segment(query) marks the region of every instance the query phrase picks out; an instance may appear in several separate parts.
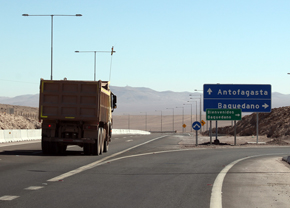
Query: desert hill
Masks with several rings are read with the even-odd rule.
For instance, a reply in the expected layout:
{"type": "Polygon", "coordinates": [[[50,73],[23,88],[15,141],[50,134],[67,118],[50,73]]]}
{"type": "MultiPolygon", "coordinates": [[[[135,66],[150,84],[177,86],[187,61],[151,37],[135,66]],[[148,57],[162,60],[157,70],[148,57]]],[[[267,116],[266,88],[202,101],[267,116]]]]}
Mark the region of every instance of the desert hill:
{"type": "MultiPolygon", "coordinates": [[[[184,114],[188,115],[191,114],[191,105],[182,105],[185,104],[192,104],[192,110],[194,115],[196,112],[196,100],[197,102],[197,112],[200,113],[200,96],[202,99],[202,94],[198,92],[192,92],[186,91],[182,92],[164,91],[161,92],[153,90],[149,88],[139,87],[133,87],[127,86],[123,87],[111,86],[111,89],[117,97],[117,105],[118,107],[114,113],[116,115],[130,114],[131,115],[140,115],[140,112],[147,112],[148,115],[156,115],[160,114],[155,110],[159,111],[162,110],[163,115],[172,115],[172,110],[166,108],[174,108],[174,115],[182,115],[182,109],[176,109],[176,107],[184,107],[184,114]]],[[[33,95],[24,95],[13,97],[0,97],[0,104],[6,104],[24,106],[38,107],[39,101],[39,97],[38,93],[33,95]]],[[[272,108],[282,107],[290,105],[290,95],[273,92],[272,95],[272,108]]]]}
{"type": "MultiPolygon", "coordinates": [[[[281,107],[272,109],[271,113],[258,113],[259,119],[259,135],[265,135],[272,138],[290,138],[290,106],[285,107],[281,107]]],[[[256,135],[256,113],[249,115],[243,116],[242,120],[236,123],[236,134],[240,136],[247,136],[256,135]]],[[[234,135],[234,126],[227,126],[218,128],[218,133],[221,134],[234,135]]],[[[213,128],[212,132],[216,132],[216,128],[213,128]]],[[[209,132],[204,132],[207,134],[209,132]]]]}

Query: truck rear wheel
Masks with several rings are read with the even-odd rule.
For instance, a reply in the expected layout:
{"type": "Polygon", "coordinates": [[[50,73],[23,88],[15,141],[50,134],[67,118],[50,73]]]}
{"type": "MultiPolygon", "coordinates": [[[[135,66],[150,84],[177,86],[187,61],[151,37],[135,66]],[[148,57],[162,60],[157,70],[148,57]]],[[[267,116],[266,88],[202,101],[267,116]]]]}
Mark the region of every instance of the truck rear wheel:
{"type": "Polygon", "coordinates": [[[104,142],[104,152],[108,152],[109,146],[109,141],[110,135],[109,137],[109,132],[106,132],[106,134],[104,142]]]}
{"type": "Polygon", "coordinates": [[[96,149],[97,151],[97,155],[101,155],[103,151],[102,145],[103,141],[103,128],[101,127],[99,127],[98,132],[98,141],[96,142],[98,145],[96,149]]]}
{"type": "Polygon", "coordinates": [[[49,142],[45,141],[42,139],[42,144],[41,142],[42,150],[43,154],[49,154],[50,153],[49,142]]]}
{"type": "Polygon", "coordinates": [[[87,143],[85,143],[83,148],[85,156],[86,155],[91,155],[91,144],[87,143]]]}
{"type": "Polygon", "coordinates": [[[108,152],[109,146],[109,144],[107,138],[104,142],[104,152],[108,152]]]}

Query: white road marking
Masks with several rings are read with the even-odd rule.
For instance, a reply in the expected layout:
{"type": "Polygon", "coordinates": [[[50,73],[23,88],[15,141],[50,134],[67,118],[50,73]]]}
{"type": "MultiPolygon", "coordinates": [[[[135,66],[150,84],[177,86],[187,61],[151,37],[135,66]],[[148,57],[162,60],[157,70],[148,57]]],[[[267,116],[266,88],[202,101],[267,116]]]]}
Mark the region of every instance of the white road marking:
{"type": "MultiPolygon", "coordinates": [[[[196,150],[194,151],[203,150],[207,148],[199,148],[197,149],[184,149],[174,150],[170,150],[155,152],[144,153],[135,155],[131,155],[117,158],[109,160],[104,161],[106,158],[101,159],[103,160],[97,161],[86,166],[81,167],[77,169],[61,175],[57,177],[53,178],[47,181],[53,182],[63,180],[63,179],[73,175],[95,167],[100,166],[107,163],[123,159],[135,157],[148,155],[157,154],[174,152],[187,151],[191,151],[196,150]]],[[[110,156],[106,159],[113,157],[114,156],[110,156]]],[[[118,155],[119,155],[119,153],[115,153],[118,155]]]]}
{"type": "Polygon", "coordinates": [[[24,189],[27,190],[38,190],[44,187],[42,186],[31,186],[27,188],[24,189]]]}
{"type": "Polygon", "coordinates": [[[71,176],[77,174],[86,170],[88,170],[100,165],[103,164],[104,161],[128,151],[133,149],[151,142],[162,138],[168,136],[166,135],[159,137],[149,140],[145,142],[129,148],[122,151],[114,154],[110,156],[104,158],[92,163],[81,167],[63,174],[61,175],[48,180],[48,181],[53,182],[59,181],[71,176]]]}
{"type": "Polygon", "coordinates": [[[281,153],[279,153],[275,154],[272,154],[258,155],[242,158],[233,162],[229,164],[224,168],[222,170],[218,175],[215,180],[213,185],[212,190],[210,201],[210,208],[222,208],[222,188],[224,179],[228,171],[236,164],[241,161],[251,158],[265,156],[276,155],[281,153]]]}
{"type": "Polygon", "coordinates": [[[126,142],[130,142],[134,140],[126,140],[126,142]]]}
{"type": "Polygon", "coordinates": [[[20,196],[12,196],[7,195],[0,197],[0,200],[5,201],[10,201],[19,197],[20,196]]]}

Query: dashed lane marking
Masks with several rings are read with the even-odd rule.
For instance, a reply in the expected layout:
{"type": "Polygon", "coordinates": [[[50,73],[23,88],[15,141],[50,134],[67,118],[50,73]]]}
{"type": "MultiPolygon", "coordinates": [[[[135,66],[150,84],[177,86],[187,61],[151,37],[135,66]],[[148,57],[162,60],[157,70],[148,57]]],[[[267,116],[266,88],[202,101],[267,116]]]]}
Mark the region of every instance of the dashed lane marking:
{"type": "Polygon", "coordinates": [[[134,140],[126,140],[126,142],[130,142],[134,140]]]}
{"type": "Polygon", "coordinates": [[[5,201],[10,201],[19,197],[20,196],[14,196],[7,195],[0,197],[0,200],[5,201]]]}
{"type": "Polygon", "coordinates": [[[108,160],[108,159],[116,156],[121,154],[138,147],[154,141],[165,137],[168,135],[164,135],[147,141],[143,143],[139,144],[129,148],[122,151],[109,156],[92,163],[81,167],[63,174],[61,175],[48,180],[48,181],[53,182],[59,181],[71,176],[79,173],[93,168],[100,165],[103,161],[108,160]]]}
{"type": "Polygon", "coordinates": [[[27,188],[24,189],[27,190],[38,190],[44,187],[42,186],[31,186],[27,188]]]}

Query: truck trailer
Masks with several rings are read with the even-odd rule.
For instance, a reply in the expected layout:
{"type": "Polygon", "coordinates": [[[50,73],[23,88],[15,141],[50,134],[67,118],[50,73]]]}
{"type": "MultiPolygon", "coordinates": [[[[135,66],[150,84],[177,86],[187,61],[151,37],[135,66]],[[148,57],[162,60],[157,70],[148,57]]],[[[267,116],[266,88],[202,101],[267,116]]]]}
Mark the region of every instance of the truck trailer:
{"type": "Polygon", "coordinates": [[[117,98],[110,90],[108,81],[76,81],[64,79],[65,80],[45,80],[41,79],[40,85],[39,104],[39,121],[42,121],[42,150],[44,154],[64,154],[68,145],[77,145],[82,147],[85,155],[98,155],[108,151],[109,143],[111,141],[113,122],[112,117],[112,113],[116,107],[117,98]]]}

